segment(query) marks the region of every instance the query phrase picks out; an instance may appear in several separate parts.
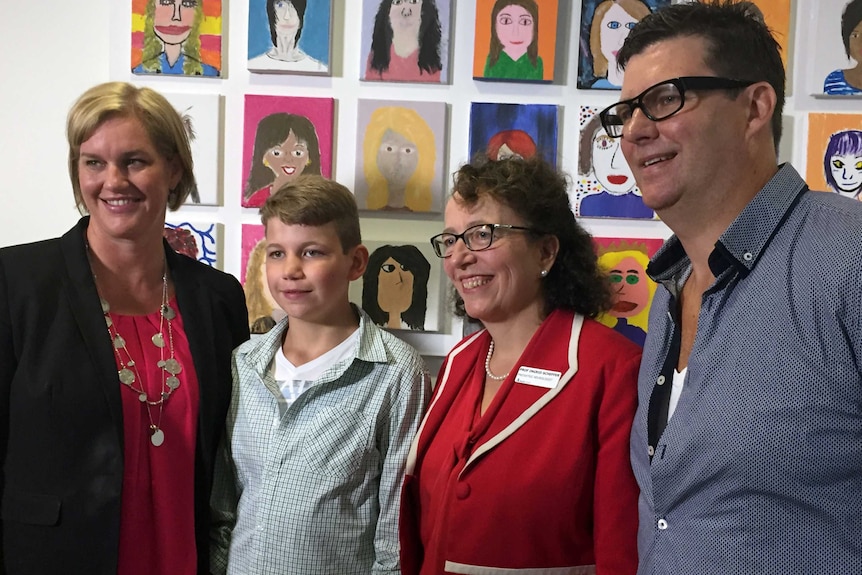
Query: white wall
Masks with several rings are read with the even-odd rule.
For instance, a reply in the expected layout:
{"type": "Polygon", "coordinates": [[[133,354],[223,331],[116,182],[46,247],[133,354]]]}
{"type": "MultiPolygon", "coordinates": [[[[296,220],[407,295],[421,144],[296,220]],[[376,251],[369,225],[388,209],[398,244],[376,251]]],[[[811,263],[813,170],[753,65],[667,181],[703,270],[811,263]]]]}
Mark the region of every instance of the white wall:
{"type": "MultiPolygon", "coordinates": [[[[61,11],[51,11],[44,3],[0,1],[0,108],[0,162],[2,205],[0,212],[0,246],[59,235],[77,220],[67,175],[64,131],[65,113],[76,97],[90,85],[107,80],[125,80],[171,92],[197,92],[222,94],[224,101],[223,207],[183,207],[184,218],[222,221],[225,225],[224,269],[239,276],[241,223],[258,223],[256,211],[240,208],[243,95],[262,94],[331,97],[336,98],[336,138],[333,175],[351,188],[354,177],[357,99],[364,98],[444,101],[450,104],[449,172],[467,159],[469,108],[472,101],[560,104],[560,144],[562,169],[576,174],[578,131],[577,110],[579,105],[608,105],[619,95],[615,92],[580,91],[574,87],[577,75],[576,36],[580,19],[580,1],[562,0],[565,35],[556,85],[534,85],[475,82],[471,77],[475,3],[469,0],[456,1],[449,86],[359,83],[361,0],[333,0],[333,76],[329,78],[287,75],[252,75],[246,71],[247,1],[224,2],[224,79],[137,77],[129,73],[129,0],[82,0],[61,11]]],[[[811,53],[810,22],[817,0],[793,0],[792,7],[787,139],[782,149],[783,159],[790,159],[804,175],[805,112],[812,111],[860,111],[860,100],[828,101],[807,96],[806,76],[810,63],[805,56],[811,53]]],[[[425,239],[441,227],[438,220],[410,221],[363,218],[363,233],[384,240],[425,239]]],[[[586,219],[584,223],[596,236],[665,237],[670,234],[661,222],[586,219]]],[[[427,354],[443,354],[457,340],[458,324],[447,326],[448,335],[423,335],[410,338],[427,354]]]]}

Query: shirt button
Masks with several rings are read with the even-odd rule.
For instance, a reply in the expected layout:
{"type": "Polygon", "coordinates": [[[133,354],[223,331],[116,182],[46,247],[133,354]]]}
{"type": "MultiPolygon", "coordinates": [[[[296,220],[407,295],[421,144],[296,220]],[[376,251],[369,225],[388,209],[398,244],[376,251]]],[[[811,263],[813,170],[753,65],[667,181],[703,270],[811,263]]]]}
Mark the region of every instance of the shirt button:
{"type": "Polygon", "coordinates": [[[470,495],[471,491],[470,484],[462,482],[456,486],[455,493],[457,499],[462,500],[466,499],[470,495]]]}
{"type": "Polygon", "coordinates": [[[748,262],[752,261],[754,256],[753,255],[751,252],[745,252],[743,255],[743,259],[748,262]]]}
{"type": "Polygon", "coordinates": [[[664,375],[659,375],[659,376],[656,381],[657,385],[661,386],[662,385],[665,383],[666,379],[664,375]]]}
{"type": "Polygon", "coordinates": [[[668,524],[666,520],[663,518],[657,521],[657,526],[659,530],[665,530],[668,528],[668,524]]]}
{"type": "Polygon", "coordinates": [[[651,458],[654,455],[655,451],[654,447],[651,445],[649,446],[648,447],[648,454],[651,458]]]}

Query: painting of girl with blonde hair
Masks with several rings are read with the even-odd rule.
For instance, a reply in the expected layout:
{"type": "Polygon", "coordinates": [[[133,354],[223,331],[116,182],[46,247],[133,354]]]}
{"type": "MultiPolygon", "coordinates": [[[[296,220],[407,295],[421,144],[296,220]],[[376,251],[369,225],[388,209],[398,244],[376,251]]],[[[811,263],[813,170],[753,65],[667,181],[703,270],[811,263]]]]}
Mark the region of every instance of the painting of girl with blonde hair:
{"type": "Polygon", "coordinates": [[[214,0],[132,0],[132,73],[137,74],[161,74],[216,77],[220,75],[221,57],[221,2],[214,0]]]}
{"type": "Polygon", "coordinates": [[[359,126],[357,130],[357,148],[363,149],[363,160],[357,164],[356,175],[357,204],[362,209],[403,212],[438,212],[442,209],[443,171],[446,108],[444,103],[402,102],[359,100],[359,126]]]}

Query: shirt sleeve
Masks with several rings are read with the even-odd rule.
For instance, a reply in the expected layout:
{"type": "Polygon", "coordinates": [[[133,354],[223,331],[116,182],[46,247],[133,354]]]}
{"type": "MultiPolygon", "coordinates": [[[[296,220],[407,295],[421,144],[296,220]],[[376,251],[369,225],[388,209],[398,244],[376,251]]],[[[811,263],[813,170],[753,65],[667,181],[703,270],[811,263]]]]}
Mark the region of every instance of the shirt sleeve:
{"type": "MultiPolygon", "coordinates": [[[[405,462],[415,434],[421,422],[430,393],[430,378],[424,365],[417,354],[409,364],[409,369],[399,371],[399,393],[390,413],[388,435],[386,449],[382,456],[383,460],[379,491],[380,513],[376,527],[374,544],[375,552],[375,559],[372,571],[375,574],[389,574],[400,573],[398,524],[399,520],[401,487],[403,482],[405,462]]],[[[401,358],[396,358],[396,364],[401,363],[401,358]]]]}

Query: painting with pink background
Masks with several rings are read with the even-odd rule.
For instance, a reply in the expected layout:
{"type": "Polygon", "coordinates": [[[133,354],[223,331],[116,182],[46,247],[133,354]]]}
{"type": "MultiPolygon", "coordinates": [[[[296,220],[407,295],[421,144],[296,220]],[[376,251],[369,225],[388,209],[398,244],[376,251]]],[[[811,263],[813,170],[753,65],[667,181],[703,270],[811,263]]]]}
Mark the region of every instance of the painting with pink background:
{"type": "Polygon", "coordinates": [[[271,193],[273,187],[284,184],[289,179],[301,175],[303,165],[311,166],[307,173],[318,173],[327,178],[331,177],[333,142],[334,98],[315,98],[247,95],[245,101],[241,204],[245,207],[259,207],[271,193]],[[290,158],[297,145],[304,145],[308,158],[294,174],[276,183],[276,179],[273,154],[290,158]],[[290,150],[281,145],[291,143],[290,150]],[[268,133],[263,133],[266,126],[268,133]]]}

